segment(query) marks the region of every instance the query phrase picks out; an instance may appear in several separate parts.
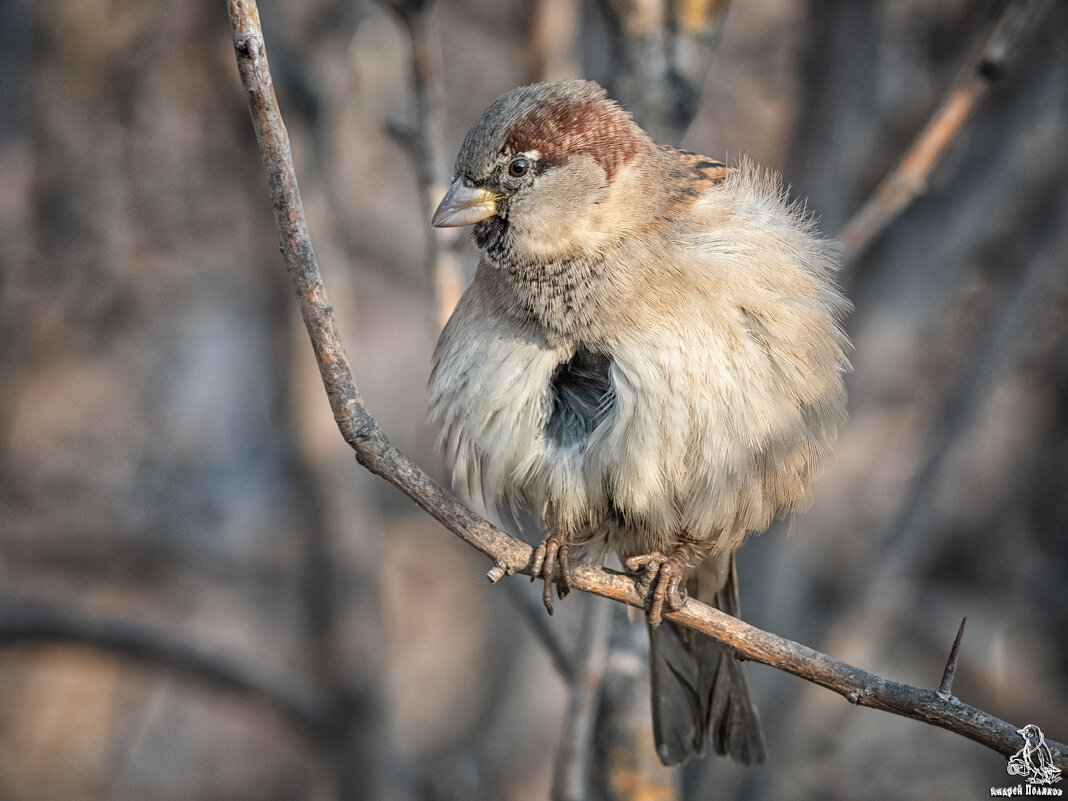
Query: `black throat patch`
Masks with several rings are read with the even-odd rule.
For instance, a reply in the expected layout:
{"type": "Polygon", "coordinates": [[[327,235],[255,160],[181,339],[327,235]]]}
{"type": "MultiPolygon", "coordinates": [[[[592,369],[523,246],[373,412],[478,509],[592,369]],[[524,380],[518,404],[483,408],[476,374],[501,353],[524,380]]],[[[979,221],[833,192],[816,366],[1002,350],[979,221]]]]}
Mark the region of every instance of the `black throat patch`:
{"type": "Polygon", "coordinates": [[[609,356],[580,349],[566,362],[561,363],[556,367],[550,382],[552,409],[544,429],[545,435],[549,440],[562,447],[584,444],[595,429],[615,412],[616,394],[610,373],[612,361],[609,356]]]}
{"type": "Polygon", "coordinates": [[[474,240],[477,247],[485,251],[495,263],[499,263],[509,254],[508,241],[508,223],[505,217],[497,214],[475,224],[472,231],[474,240]]]}

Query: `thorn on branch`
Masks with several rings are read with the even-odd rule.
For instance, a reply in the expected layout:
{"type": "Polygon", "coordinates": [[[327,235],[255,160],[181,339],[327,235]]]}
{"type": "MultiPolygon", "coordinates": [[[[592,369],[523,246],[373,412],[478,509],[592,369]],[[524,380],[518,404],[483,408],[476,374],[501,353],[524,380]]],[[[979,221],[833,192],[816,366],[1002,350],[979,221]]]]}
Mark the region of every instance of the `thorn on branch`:
{"type": "Polygon", "coordinates": [[[952,696],[952,684],[954,679],[958,661],[959,649],[966,622],[966,617],[964,617],[960,625],[951,649],[938,690],[938,694],[942,697],[947,699],[952,696]]]}

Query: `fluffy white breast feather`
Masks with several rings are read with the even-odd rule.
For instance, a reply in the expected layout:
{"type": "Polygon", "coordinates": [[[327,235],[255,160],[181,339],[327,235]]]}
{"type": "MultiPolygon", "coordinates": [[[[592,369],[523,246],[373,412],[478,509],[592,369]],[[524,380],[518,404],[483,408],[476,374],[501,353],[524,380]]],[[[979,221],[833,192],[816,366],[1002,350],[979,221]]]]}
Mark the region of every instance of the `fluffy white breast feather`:
{"type": "Polygon", "coordinates": [[[641,535],[625,547],[634,553],[661,548],[682,536],[714,542],[714,553],[734,550],[748,532],[764,530],[777,512],[793,511],[806,503],[809,484],[828,450],[844,412],[848,341],[837,323],[849,305],[833,285],[834,244],[817,237],[803,211],[787,202],[778,179],[745,162],[686,209],[686,220],[667,227],[663,236],[627,242],[627,267],[614,263],[612,249],[605,249],[605,271],[629,271],[611,300],[597,311],[603,323],[580,338],[548,334],[536,321],[519,319],[503,295],[497,266],[484,260],[438,343],[431,380],[431,414],[439,423],[457,488],[477,510],[499,521],[495,508],[520,501],[550,526],[575,534],[624,525],[641,535]],[[555,371],[581,349],[610,356],[614,408],[582,443],[557,443],[544,433],[553,405],[550,387],[555,371]],[[666,267],[658,251],[671,247],[676,255],[666,267]],[[457,323],[478,320],[478,327],[457,323]]]}

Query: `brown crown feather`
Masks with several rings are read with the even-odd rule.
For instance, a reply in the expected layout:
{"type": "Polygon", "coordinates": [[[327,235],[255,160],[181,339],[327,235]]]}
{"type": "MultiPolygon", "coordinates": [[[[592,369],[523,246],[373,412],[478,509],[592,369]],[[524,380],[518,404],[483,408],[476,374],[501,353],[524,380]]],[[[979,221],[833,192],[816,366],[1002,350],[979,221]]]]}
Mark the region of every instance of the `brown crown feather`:
{"type": "Polygon", "coordinates": [[[538,150],[544,164],[558,164],[568,157],[579,155],[591,155],[605,171],[607,180],[612,180],[618,170],[644,149],[651,147],[651,142],[625,111],[614,102],[604,98],[568,101],[562,100],[541,105],[522,117],[509,131],[505,143],[506,150],[517,153],[538,150]]]}

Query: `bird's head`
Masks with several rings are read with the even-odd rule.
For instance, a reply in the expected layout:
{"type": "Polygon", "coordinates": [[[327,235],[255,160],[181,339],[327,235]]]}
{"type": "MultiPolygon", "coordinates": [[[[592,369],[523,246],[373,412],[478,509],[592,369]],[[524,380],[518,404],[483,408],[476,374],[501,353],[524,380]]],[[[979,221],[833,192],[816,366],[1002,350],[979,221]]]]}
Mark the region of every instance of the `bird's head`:
{"type": "Polygon", "coordinates": [[[1040,730],[1035,724],[1029,724],[1016,731],[1029,743],[1034,742],[1036,743],[1044,739],[1040,730]]]}
{"type": "Polygon", "coordinates": [[[441,228],[474,224],[475,239],[479,246],[520,259],[533,261],[564,256],[576,248],[588,249],[622,234],[626,220],[619,218],[635,209],[635,195],[642,195],[636,168],[646,155],[656,154],[655,146],[624,110],[606,96],[605,90],[595,83],[580,79],[551,84],[536,84],[509,91],[488,107],[466,136],[456,162],[454,181],[433,217],[433,225],[441,228]]]}

